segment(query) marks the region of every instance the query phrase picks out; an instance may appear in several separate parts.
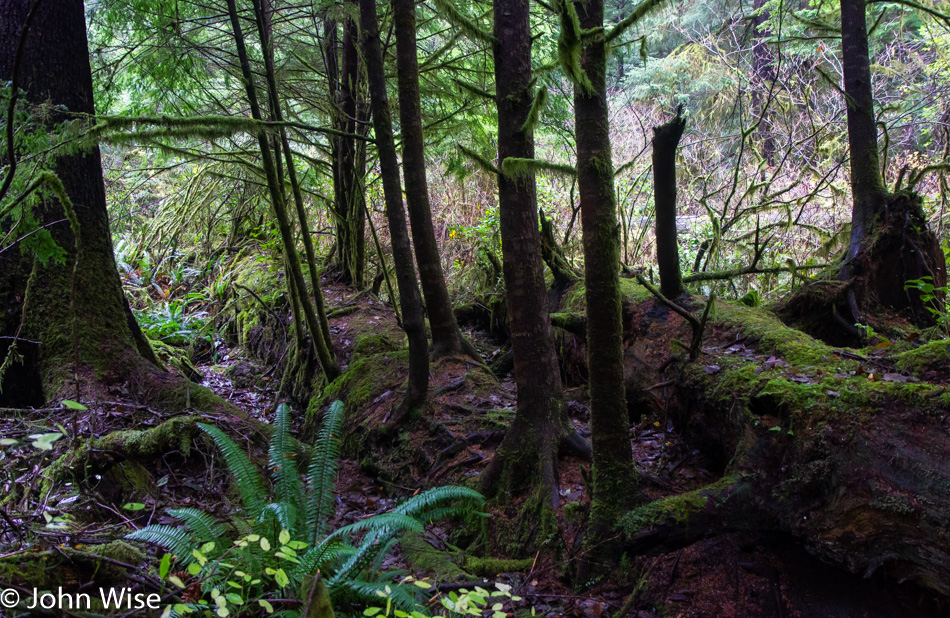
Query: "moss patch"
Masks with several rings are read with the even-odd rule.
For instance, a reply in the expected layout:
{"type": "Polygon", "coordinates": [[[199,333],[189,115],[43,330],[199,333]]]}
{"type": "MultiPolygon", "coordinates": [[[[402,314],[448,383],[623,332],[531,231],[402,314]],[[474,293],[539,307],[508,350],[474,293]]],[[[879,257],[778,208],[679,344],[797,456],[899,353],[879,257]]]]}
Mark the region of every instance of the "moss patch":
{"type": "Polygon", "coordinates": [[[469,579],[469,575],[457,564],[462,552],[456,550],[440,551],[427,542],[420,534],[413,532],[406,532],[401,536],[400,545],[403,555],[413,572],[429,574],[436,582],[448,582],[463,581],[469,579]]]}

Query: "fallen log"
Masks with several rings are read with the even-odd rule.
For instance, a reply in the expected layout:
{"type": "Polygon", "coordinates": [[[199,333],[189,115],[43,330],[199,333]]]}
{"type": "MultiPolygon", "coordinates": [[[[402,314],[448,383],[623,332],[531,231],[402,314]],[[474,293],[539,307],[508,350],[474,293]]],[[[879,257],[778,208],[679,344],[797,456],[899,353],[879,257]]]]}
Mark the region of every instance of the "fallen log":
{"type": "MultiPolygon", "coordinates": [[[[721,465],[722,480],[706,488],[645,505],[627,514],[619,524],[628,552],[657,553],[684,546],[706,536],[736,529],[781,531],[797,538],[812,555],[866,577],[879,571],[899,581],[910,581],[950,596],[950,417],[950,396],[946,384],[950,375],[947,341],[895,343],[886,354],[837,350],[783,325],[767,311],[722,303],[707,327],[715,335],[696,362],[676,362],[667,368],[663,379],[675,379],[665,406],[679,430],[721,465]],[[874,354],[874,363],[862,362],[874,354]]],[[[658,345],[686,328],[671,329],[667,321],[681,318],[669,315],[638,321],[627,350],[658,345]]],[[[629,354],[644,385],[661,382],[659,367],[642,360],[647,356],[629,354]]]]}

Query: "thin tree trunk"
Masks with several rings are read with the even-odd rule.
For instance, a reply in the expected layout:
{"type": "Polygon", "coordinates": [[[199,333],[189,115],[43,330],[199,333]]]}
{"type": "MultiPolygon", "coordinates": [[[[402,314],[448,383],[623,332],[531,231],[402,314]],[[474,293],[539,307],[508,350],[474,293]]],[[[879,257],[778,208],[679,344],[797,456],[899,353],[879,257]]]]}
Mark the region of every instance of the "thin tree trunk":
{"type": "MultiPolygon", "coordinates": [[[[620,240],[614,189],[606,89],[607,45],[602,37],[595,37],[582,50],[580,65],[593,87],[588,93],[582,84],[575,84],[575,126],[577,145],[577,167],[583,237],[588,328],[588,354],[591,432],[593,454],[591,527],[588,540],[595,544],[606,533],[625,509],[631,506],[635,498],[638,477],[632,458],[623,374],[623,337],[619,280],[620,240]]],[[[603,28],[603,0],[574,3],[583,30],[603,28]]]]}
{"type": "Polygon", "coordinates": [[[686,120],[681,115],[681,108],[678,107],[676,116],[666,123],[653,129],[653,159],[655,222],[657,254],[662,295],[674,300],[682,296],[685,291],[680,268],[679,254],[676,225],[677,203],[676,174],[676,153],[678,145],[685,128],[686,120]]]}
{"type": "Polygon", "coordinates": [[[407,207],[421,285],[433,338],[432,353],[434,358],[465,353],[480,360],[474,348],[462,338],[455,319],[445,280],[432,222],[426,175],[420,101],[414,0],[392,0],[397,56],[399,106],[403,146],[403,165],[407,207]]]}
{"type": "MultiPolygon", "coordinates": [[[[752,92],[752,101],[754,110],[759,116],[759,124],[757,131],[760,139],[762,155],[770,165],[774,163],[776,148],[775,140],[772,129],[772,115],[768,108],[768,93],[776,78],[774,66],[774,57],[766,41],[772,34],[765,26],[769,17],[769,11],[761,11],[752,18],[752,52],[753,70],[755,83],[752,92]]],[[[753,11],[760,11],[765,5],[765,0],[753,0],[753,11]]]]}
{"type": "Polygon", "coordinates": [[[887,194],[880,168],[876,122],[874,113],[866,16],[865,0],[841,0],[843,70],[847,109],[847,117],[853,202],[851,241],[848,253],[848,259],[855,257],[876,217],[884,210],[887,194]]]}
{"type": "Polygon", "coordinates": [[[429,366],[422,300],[417,284],[412,258],[411,243],[403,204],[398,162],[385,79],[376,4],[376,0],[360,0],[360,22],[362,33],[362,43],[368,78],[371,104],[388,220],[400,303],[403,314],[403,327],[407,335],[409,347],[409,377],[403,408],[407,410],[421,406],[427,397],[429,366]]]}
{"type": "MultiPolygon", "coordinates": [[[[276,168],[266,134],[260,129],[257,136],[262,157],[262,163],[282,240],[285,246],[290,268],[288,276],[293,278],[298,291],[305,291],[306,287],[287,212],[282,189],[278,183],[276,168]]],[[[253,119],[262,121],[262,115],[238,15],[234,0],[227,0],[229,14],[253,119]]],[[[339,369],[327,346],[322,345],[321,328],[309,296],[302,292],[299,297],[303,314],[317,350],[325,376],[329,383],[339,375],[339,369]]]]}
{"type": "MultiPolygon", "coordinates": [[[[339,137],[339,186],[336,191],[338,218],[338,242],[340,250],[340,260],[345,282],[361,289],[365,282],[365,223],[364,192],[365,156],[363,143],[347,135],[339,137]]],[[[339,85],[341,129],[351,135],[363,129],[357,122],[361,111],[359,102],[360,64],[358,47],[359,35],[357,21],[348,18],[343,25],[342,60],[339,85]]]]}
{"type": "MultiPolygon", "coordinates": [[[[503,265],[517,395],[517,412],[510,428],[482,479],[482,489],[492,496],[500,491],[516,493],[531,487],[540,487],[541,495],[548,506],[556,507],[558,500],[557,456],[559,444],[568,434],[561,380],[547,306],[541,251],[535,177],[531,173],[516,176],[498,175],[503,265]]],[[[500,164],[509,157],[534,159],[533,129],[525,126],[532,106],[531,43],[529,4],[527,0],[494,0],[494,52],[498,122],[498,157],[500,164]]]]}
{"type": "MultiPolygon", "coordinates": [[[[332,339],[327,318],[325,302],[320,284],[319,271],[316,264],[315,253],[305,208],[285,127],[281,126],[279,130],[280,140],[286,163],[288,176],[292,189],[297,217],[300,224],[308,267],[308,271],[314,298],[314,302],[321,328],[319,332],[323,339],[323,343],[332,354],[332,339]]],[[[267,13],[263,11],[260,2],[254,1],[259,33],[263,42],[265,65],[272,119],[281,122],[283,117],[277,84],[270,25],[267,13]]]]}

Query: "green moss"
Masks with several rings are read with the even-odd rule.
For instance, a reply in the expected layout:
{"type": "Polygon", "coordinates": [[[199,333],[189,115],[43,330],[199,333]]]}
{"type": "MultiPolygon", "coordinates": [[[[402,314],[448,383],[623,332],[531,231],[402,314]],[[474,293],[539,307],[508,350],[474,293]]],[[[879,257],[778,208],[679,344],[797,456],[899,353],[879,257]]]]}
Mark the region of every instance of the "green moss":
{"type": "Polygon", "coordinates": [[[186,349],[176,347],[159,340],[149,339],[148,341],[157,358],[168,368],[178,373],[189,380],[201,380],[201,375],[197,370],[192,362],[186,349]]]}
{"type": "Polygon", "coordinates": [[[402,555],[414,573],[423,573],[430,574],[436,582],[446,582],[463,581],[470,578],[458,563],[461,553],[456,550],[441,551],[435,548],[416,532],[406,532],[401,536],[400,543],[402,555]]]}
{"type": "Polygon", "coordinates": [[[812,338],[801,331],[788,327],[769,311],[748,307],[721,300],[716,303],[715,321],[732,327],[751,338],[756,343],[760,353],[773,353],[790,363],[803,366],[828,364],[834,352],[832,348],[812,338]]]}
{"type": "Polygon", "coordinates": [[[354,358],[374,355],[384,353],[397,351],[401,346],[401,342],[397,341],[393,336],[387,333],[375,333],[371,334],[363,335],[358,336],[354,345],[353,354],[354,358]]]}
{"type": "Polygon", "coordinates": [[[710,497],[736,483],[736,476],[727,476],[708,486],[700,489],[652,502],[629,512],[622,517],[618,525],[627,538],[632,537],[645,528],[649,528],[671,520],[679,523],[687,521],[691,513],[699,511],[707,507],[710,497]]]}
{"type": "Polygon", "coordinates": [[[148,459],[157,457],[168,451],[177,450],[186,456],[190,451],[191,443],[197,431],[195,423],[200,418],[195,416],[183,416],[170,419],[155,427],[147,430],[126,430],[114,432],[97,439],[93,439],[61,456],[49,466],[45,472],[41,486],[41,495],[47,495],[52,488],[54,483],[71,477],[83,480],[91,474],[98,473],[109,468],[113,463],[113,457],[96,457],[102,453],[113,453],[122,458],[148,459]]]}
{"type": "Polygon", "coordinates": [[[505,559],[489,557],[484,558],[482,557],[466,556],[463,563],[464,570],[468,572],[482,577],[491,578],[503,573],[511,573],[524,572],[531,568],[534,562],[534,558],[516,559],[505,559]]]}
{"type": "Polygon", "coordinates": [[[939,340],[926,343],[914,349],[898,354],[896,358],[896,367],[903,371],[910,371],[915,372],[928,365],[935,363],[947,363],[950,359],[950,343],[946,340],[939,340]]]}

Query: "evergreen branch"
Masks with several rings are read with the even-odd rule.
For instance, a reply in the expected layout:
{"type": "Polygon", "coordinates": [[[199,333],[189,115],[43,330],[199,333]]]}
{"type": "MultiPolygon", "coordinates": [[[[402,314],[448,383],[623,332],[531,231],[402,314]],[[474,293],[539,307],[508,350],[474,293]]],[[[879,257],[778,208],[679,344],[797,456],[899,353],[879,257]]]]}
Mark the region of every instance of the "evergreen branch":
{"type": "Polygon", "coordinates": [[[615,25],[607,35],[605,40],[609,44],[623,34],[631,27],[637,24],[651,12],[663,4],[663,0],[644,0],[625,18],[615,25]]]}
{"type": "Polygon", "coordinates": [[[950,31],[950,17],[946,14],[912,1],[910,0],[866,0],[866,4],[884,3],[897,4],[921,11],[933,17],[939,21],[943,22],[944,27],[950,31]]]}
{"type": "Polygon", "coordinates": [[[500,176],[502,173],[491,161],[474,151],[460,144],[456,145],[460,151],[474,161],[482,169],[487,172],[500,176]]]}
{"type": "Polygon", "coordinates": [[[453,81],[459,88],[477,96],[483,98],[494,101],[496,96],[492,93],[481,89],[474,85],[459,79],[453,79],[453,81]]]}
{"type": "MultiPolygon", "coordinates": [[[[294,445],[290,435],[289,406],[280,403],[277,407],[273,433],[270,442],[268,456],[277,502],[288,504],[296,509],[303,504],[300,477],[298,473],[294,445]]],[[[291,529],[295,526],[287,525],[281,522],[286,527],[291,529]]]]}
{"type": "Polygon", "coordinates": [[[495,44],[495,39],[491,32],[480,26],[476,21],[459,11],[451,0],[434,0],[434,3],[439,10],[440,16],[446,19],[461,30],[464,35],[473,40],[490,45],[495,44]]]}
{"type": "Polygon", "coordinates": [[[526,177],[540,170],[548,171],[558,175],[565,175],[571,177],[576,177],[576,170],[572,165],[561,164],[539,159],[529,159],[525,158],[507,157],[502,163],[502,172],[507,176],[513,178],[526,177]]]}

